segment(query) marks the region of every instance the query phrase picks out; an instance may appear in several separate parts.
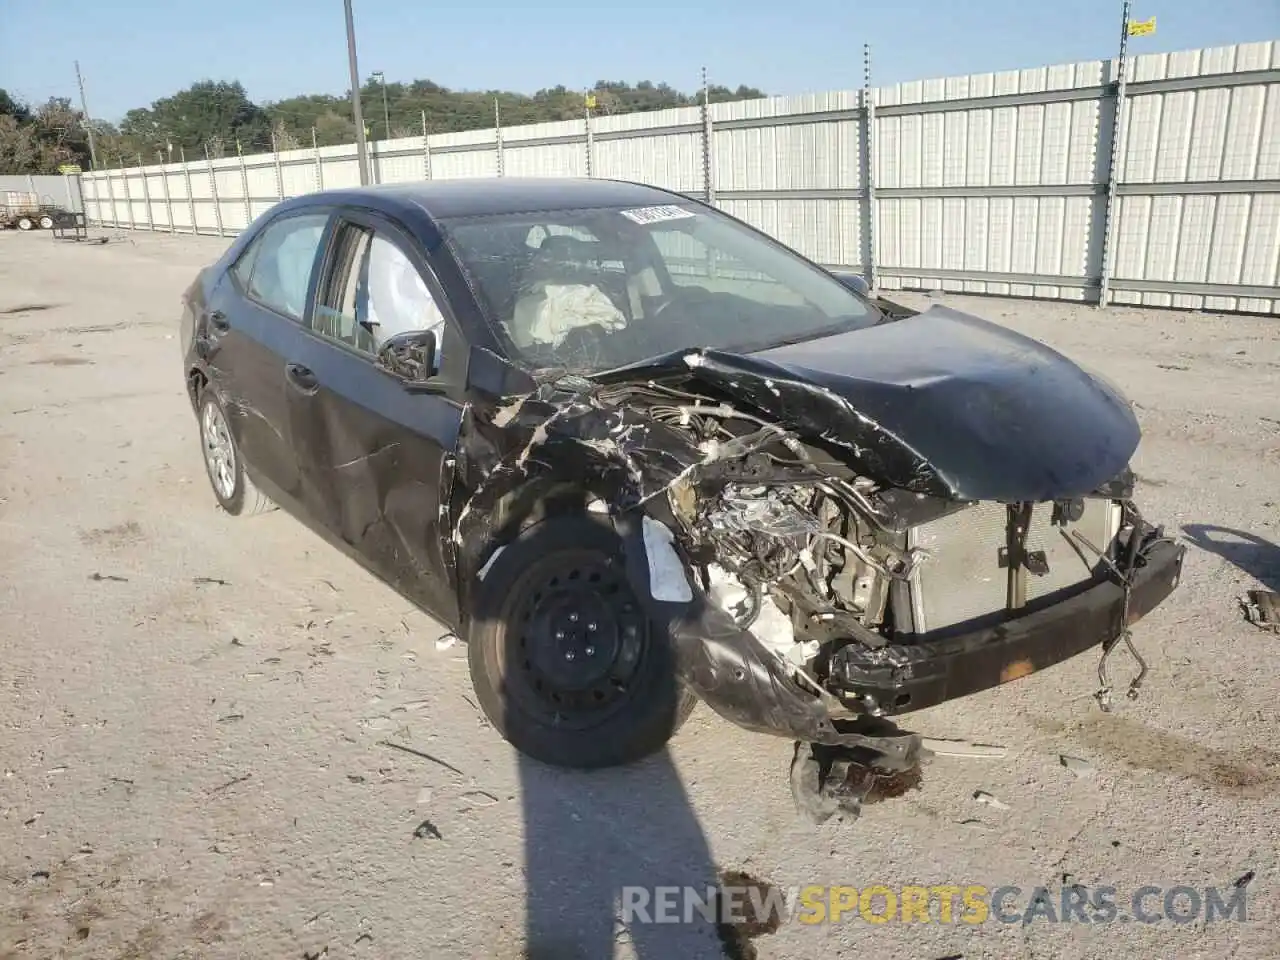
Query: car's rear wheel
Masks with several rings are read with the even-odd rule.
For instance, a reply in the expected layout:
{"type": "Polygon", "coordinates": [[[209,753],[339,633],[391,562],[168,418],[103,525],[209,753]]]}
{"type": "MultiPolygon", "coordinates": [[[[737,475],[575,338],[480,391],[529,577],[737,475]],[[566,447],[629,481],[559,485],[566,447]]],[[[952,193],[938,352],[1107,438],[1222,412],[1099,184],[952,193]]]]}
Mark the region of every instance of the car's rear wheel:
{"type": "Polygon", "coordinates": [[[628,582],[618,536],[604,518],[575,517],[544,520],[505,548],[489,566],[477,588],[468,639],[468,653],[473,684],[484,713],[504,737],[523,753],[552,765],[577,768],[609,767],[636,761],[661,749],[692,711],[697,699],[676,678],[674,653],[664,631],[650,619],[628,582]]]}
{"type": "Polygon", "coordinates": [[[17,221],[17,226],[19,230],[25,231],[29,231],[33,229],[34,223],[30,217],[22,216],[17,221]]]}
{"type": "Polygon", "coordinates": [[[250,515],[266,512],[273,508],[272,502],[261,493],[246,474],[240,452],[230,429],[225,409],[214,391],[206,388],[201,392],[198,409],[198,418],[202,452],[208,477],[219,505],[231,516],[250,515]]]}

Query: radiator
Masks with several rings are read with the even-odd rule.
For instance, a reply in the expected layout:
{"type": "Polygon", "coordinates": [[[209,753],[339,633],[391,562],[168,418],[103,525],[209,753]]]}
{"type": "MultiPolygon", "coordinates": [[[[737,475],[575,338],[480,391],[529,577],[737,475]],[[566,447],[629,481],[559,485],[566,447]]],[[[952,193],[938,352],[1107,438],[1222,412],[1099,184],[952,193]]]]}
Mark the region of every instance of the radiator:
{"type": "MultiPolygon", "coordinates": [[[[909,581],[894,592],[894,619],[900,632],[920,634],[951,630],[969,622],[1002,619],[1010,614],[1010,569],[1001,563],[1008,543],[1008,509],[1004,504],[982,503],[910,530],[907,543],[930,554],[916,569],[909,581]]],[[[1034,504],[1024,549],[1031,555],[1041,551],[1048,568],[1041,576],[1024,567],[1017,570],[1026,602],[1031,604],[1051,594],[1094,581],[1102,565],[1089,547],[1074,548],[1061,531],[1078,531],[1089,543],[1111,556],[1121,520],[1121,507],[1113,501],[1087,498],[1079,520],[1055,526],[1053,503],[1034,504]]]]}

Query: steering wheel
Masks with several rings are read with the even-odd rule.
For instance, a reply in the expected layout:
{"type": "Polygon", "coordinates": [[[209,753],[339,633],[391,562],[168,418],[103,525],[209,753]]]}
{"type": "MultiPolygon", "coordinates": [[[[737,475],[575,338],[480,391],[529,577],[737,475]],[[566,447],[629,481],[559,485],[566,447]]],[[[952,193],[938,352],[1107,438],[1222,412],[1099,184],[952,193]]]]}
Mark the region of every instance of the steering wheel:
{"type": "Polygon", "coordinates": [[[702,287],[681,287],[678,294],[674,293],[667,296],[655,306],[651,315],[652,319],[657,319],[662,316],[669,306],[678,301],[683,304],[693,304],[710,299],[714,294],[702,287]]]}
{"type": "Polygon", "coordinates": [[[591,358],[589,362],[576,364],[574,366],[596,366],[596,361],[603,351],[604,342],[609,336],[608,332],[601,324],[594,323],[571,329],[557,346],[555,352],[560,359],[578,356],[591,358]]]}

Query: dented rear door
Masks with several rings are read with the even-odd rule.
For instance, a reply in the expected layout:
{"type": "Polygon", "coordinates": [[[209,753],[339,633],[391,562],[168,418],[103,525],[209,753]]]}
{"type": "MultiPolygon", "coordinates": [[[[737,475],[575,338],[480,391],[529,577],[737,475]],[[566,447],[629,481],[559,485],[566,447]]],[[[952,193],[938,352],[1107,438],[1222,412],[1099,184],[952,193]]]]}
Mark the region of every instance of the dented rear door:
{"type": "Polygon", "coordinates": [[[267,224],[212,290],[201,325],[207,371],[230,415],[230,425],[247,465],[273,496],[288,505],[298,492],[298,465],[289,434],[287,356],[302,333],[318,257],[330,213],[326,210],[289,213],[267,224]]]}

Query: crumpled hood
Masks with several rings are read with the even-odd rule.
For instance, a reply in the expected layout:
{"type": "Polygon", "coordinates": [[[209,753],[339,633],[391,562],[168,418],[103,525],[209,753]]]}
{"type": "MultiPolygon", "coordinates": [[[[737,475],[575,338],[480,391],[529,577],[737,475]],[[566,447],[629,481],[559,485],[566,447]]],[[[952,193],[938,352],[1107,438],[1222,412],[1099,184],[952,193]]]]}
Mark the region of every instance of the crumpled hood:
{"type": "Polygon", "coordinates": [[[776,418],[781,425],[851,450],[863,471],[873,478],[914,491],[966,500],[1040,501],[1088,495],[1124,471],[1140,439],[1140,430],[1128,400],[1051,348],[1002,327],[946,307],[936,306],[908,319],[743,356],[708,350],[684,354],[680,359],[692,375],[776,418]]]}

